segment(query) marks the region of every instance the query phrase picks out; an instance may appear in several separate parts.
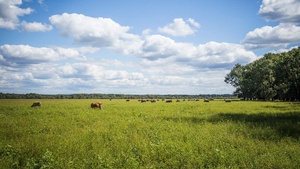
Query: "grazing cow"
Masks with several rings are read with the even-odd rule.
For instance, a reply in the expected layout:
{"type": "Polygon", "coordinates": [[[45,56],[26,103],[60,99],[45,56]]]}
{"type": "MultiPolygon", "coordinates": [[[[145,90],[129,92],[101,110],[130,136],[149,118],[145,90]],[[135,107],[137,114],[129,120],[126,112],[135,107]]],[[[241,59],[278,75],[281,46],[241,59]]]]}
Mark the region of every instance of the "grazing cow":
{"type": "Polygon", "coordinates": [[[30,106],[32,107],[41,106],[43,104],[40,102],[35,102],[30,106]]]}
{"type": "Polygon", "coordinates": [[[204,99],[204,102],[209,102],[209,99],[204,99]]]}
{"type": "Polygon", "coordinates": [[[231,102],[231,100],[229,99],[225,99],[225,102],[231,102]]]}
{"type": "Polygon", "coordinates": [[[148,101],[144,99],[141,99],[140,102],[143,103],[148,101]]]}
{"type": "Polygon", "coordinates": [[[91,105],[91,108],[97,108],[102,109],[102,103],[101,102],[97,102],[95,103],[91,103],[90,107],[91,105]]]}
{"type": "Polygon", "coordinates": [[[156,103],[156,100],[152,99],[151,102],[152,103],[156,103]]]}
{"type": "Polygon", "coordinates": [[[166,100],[166,103],[172,103],[172,102],[171,98],[170,100],[166,100]]]}

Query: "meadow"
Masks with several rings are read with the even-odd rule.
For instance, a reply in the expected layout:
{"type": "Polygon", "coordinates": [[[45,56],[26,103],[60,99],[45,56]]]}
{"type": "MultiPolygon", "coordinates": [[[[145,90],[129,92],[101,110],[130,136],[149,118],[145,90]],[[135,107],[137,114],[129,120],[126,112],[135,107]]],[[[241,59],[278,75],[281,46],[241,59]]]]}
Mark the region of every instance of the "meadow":
{"type": "Polygon", "coordinates": [[[233,101],[227,104],[222,100],[215,100],[208,103],[201,101],[186,101],[167,103],[162,101],[141,103],[136,100],[108,100],[84,99],[38,100],[44,104],[40,107],[30,107],[35,100],[8,100],[2,99],[0,103],[0,168],[127,168],[252,168],[300,168],[300,103],[279,102],[233,101]],[[103,110],[89,108],[90,102],[103,101],[103,110]]]}

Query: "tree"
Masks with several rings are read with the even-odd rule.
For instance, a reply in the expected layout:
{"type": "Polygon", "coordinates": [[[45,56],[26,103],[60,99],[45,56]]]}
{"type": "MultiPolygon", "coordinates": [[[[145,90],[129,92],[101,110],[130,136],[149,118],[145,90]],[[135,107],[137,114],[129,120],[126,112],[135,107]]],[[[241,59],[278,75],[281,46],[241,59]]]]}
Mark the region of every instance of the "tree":
{"type": "Polygon", "coordinates": [[[275,99],[290,100],[299,100],[300,94],[300,67],[299,69],[300,61],[300,47],[291,50],[287,52],[279,53],[281,54],[267,53],[261,58],[255,61],[244,66],[237,64],[234,66],[230,73],[225,76],[225,82],[230,84],[236,88],[235,94],[239,97],[248,98],[250,99],[255,98],[265,100],[275,99]]]}

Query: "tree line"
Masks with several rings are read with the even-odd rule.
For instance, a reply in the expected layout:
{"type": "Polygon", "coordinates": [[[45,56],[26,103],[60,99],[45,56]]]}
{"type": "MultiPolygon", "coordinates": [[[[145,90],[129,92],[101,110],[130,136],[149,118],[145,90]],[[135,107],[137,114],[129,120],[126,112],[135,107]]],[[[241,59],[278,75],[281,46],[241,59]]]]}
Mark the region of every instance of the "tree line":
{"type": "Polygon", "coordinates": [[[231,94],[209,94],[189,95],[170,95],[172,94],[167,95],[163,95],[147,94],[143,95],[125,94],[105,94],[97,93],[91,94],[87,93],[71,94],[45,94],[29,93],[25,94],[7,93],[1,93],[0,91],[0,99],[183,99],[206,98],[219,99],[230,98],[234,98],[236,97],[231,94]]]}
{"type": "Polygon", "coordinates": [[[261,58],[243,66],[240,64],[236,64],[230,72],[225,77],[225,82],[231,85],[236,88],[235,92],[233,94],[239,96],[237,97],[245,99],[274,100],[286,100],[292,101],[299,100],[300,94],[300,47],[297,47],[286,52],[278,53],[267,53],[261,58]]]}

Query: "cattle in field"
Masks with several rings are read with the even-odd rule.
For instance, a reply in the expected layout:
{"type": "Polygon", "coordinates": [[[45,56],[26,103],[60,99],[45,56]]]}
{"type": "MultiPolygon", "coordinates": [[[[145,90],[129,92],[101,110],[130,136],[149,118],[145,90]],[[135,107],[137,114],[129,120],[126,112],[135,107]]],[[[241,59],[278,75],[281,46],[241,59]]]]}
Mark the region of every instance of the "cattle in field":
{"type": "Polygon", "coordinates": [[[90,107],[93,108],[97,108],[102,109],[102,103],[100,102],[94,102],[96,103],[91,103],[90,107]]]}
{"type": "Polygon", "coordinates": [[[40,102],[35,102],[30,106],[32,107],[41,106],[43,104],[40,102]]]}
{"type": "Polygon", "coordinates": [[[225,99],[225,102],[231,102],[231,100],[229,99],[225,99]]]}
{"type": "Polygon", "coordinates": [[[209,99],[204,99],[204,102],[209,102],[209,99]]]}
{"type": "Polygon", "coordinates": [[[156,100],[153,99],[149,102],[153,103],[156,103],[156,100]]]}
{"type": "Polygon", "coordinates": [[[144,99],[141,99],[140,102],[143,103],[148,101],[144,99]]]}
{"type": "Polygon", "coordinates": [[[166,103],[172,103],[172,102],[171,98],[170,100],[166,100],[166,103]]]}

